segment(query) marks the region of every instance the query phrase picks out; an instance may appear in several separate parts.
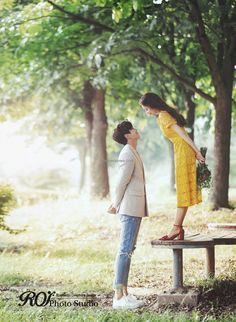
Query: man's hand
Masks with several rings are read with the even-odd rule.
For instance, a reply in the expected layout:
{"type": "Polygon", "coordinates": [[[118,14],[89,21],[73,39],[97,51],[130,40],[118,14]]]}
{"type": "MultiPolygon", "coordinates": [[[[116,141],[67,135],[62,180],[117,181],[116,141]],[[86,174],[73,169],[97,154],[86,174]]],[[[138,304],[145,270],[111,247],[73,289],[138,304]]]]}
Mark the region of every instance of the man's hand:
{"type": "Polygon", "coordinates": [[[107,210],[108,213],[112,214],[116,214],[116,208],[112,207],[114,206],[112,205],[111,204],[107,210]]]}

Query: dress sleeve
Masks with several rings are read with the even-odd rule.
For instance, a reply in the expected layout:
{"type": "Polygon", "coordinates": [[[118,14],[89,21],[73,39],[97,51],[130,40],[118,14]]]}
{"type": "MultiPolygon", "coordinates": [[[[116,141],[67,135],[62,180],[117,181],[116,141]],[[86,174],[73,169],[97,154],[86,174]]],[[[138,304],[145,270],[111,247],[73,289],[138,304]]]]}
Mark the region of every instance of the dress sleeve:
{"type": "Polygon", "coordinates": [[[167,112],[161,112],[159,115],[159,122],[161,126],[162,124],[162,126],[167,128],[174,124],[177,124],[177,121],[167,112]]]}

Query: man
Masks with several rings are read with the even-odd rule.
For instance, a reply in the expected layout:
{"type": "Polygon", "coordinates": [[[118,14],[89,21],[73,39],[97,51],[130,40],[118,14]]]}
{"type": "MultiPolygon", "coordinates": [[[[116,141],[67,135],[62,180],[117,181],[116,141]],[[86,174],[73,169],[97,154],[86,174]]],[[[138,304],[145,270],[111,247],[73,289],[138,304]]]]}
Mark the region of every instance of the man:
{"type": "Polygon", "coordinates": [[[137,143],[140,138],[138,131],[133,126],[131,122],[127,121],[122,121],[113,132],[113,139],[124,146],[119,155],[119,171],[118,180],[116,185],[114,203],[108,208],[108,212],[114,214],[118,213],[120,215],[120,219],[122,226],[121,232],[120,247],[117,255],[115,273],[114,285],[113,285],[115,292],[113,300],[113,308],[120,309],[134,309],[143,305],[143,301],[137,300],[134,296],[128,295],[127,285],[130,267],[131,257],[134,250],[142,218],[148,216],[145,183],[145,175],[142,161],[137,151],[137,143]]]}

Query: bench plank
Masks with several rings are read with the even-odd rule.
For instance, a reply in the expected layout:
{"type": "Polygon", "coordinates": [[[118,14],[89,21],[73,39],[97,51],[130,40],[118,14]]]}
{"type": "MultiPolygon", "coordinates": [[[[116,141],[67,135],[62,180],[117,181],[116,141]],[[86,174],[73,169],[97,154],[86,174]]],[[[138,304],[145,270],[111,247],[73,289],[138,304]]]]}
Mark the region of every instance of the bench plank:
{"type": "MultiPolygon", "coordinates": [[[[228,235],[223,236],[224,239],[224,237],[229,238],[236,238],[236,233],[235,232],[231,232],[231,233],[226,234],[228,235]]],[[[214,233],[216,234],[210,234],[208,235],[212,237],[213,236],[219,238],[220,236],[221,235],[214,233]]]]}
{"type": "Polygon", "coordinates": [[[212,246],[214,246],[214,244],[213,239],[205,239],[207,238],[199,240],[200,239],[186,240],[170,240],[166,241],[156,240],[151,241],[151,245],[154,247],[168,248],[173,249],[193,248],[204,248],[212,246]]]}
{"type": "Polygon", "coordinates": [[[160,247],[176,249],[185,248],[205,248],[212,245],[210,244],[212,243],[216,245],[227,245],[232,244],[232,245],[236,244],[236,235],[233,233],[228,233],[222,235],[217,234],[207,235],[194,235],[186,236],[186,239],[182,240],[172,240],[162,241],[158,239],[156,240],[151,241],[151,245],[154,247],[160,247]]]}
{"type": "Polygon", "coordinates": [[[189,240],[190,239],[195,238],[195,237],[200,235],[200,233],[196,233],[194,234],[189,235],[187,234],[185,235],[185,239],[189,240]]]}
{"type": "Polygon", "coordinates": [[[206,235],[198,235],[200,236],[195,236],[197,237],[193,239],[197,241],[204,240],[211,240],[211,237],[210,237],[206,235]]]}
{"type": "Polygon", "coordinates": [[[221,233],[223,234],[217,233],[219,234],[213,234],[215,235],[212,234],[208,235],[212,238],[214,235],[214,238],[227,238],[229,235],[229,233],[221,233]]]}

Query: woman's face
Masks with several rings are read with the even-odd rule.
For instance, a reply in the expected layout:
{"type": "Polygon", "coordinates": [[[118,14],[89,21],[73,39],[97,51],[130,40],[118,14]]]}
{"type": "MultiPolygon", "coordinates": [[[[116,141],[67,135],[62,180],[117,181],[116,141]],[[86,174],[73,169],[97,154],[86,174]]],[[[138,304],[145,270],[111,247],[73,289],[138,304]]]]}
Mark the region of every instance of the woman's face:
{"type": "Polygon", "coordinates": [[[144,110],[147,115],[158,115],[160,111],[161,110],[151,108],[150,106],[144,106],[142,105],[143,110],[144,110]]]}

